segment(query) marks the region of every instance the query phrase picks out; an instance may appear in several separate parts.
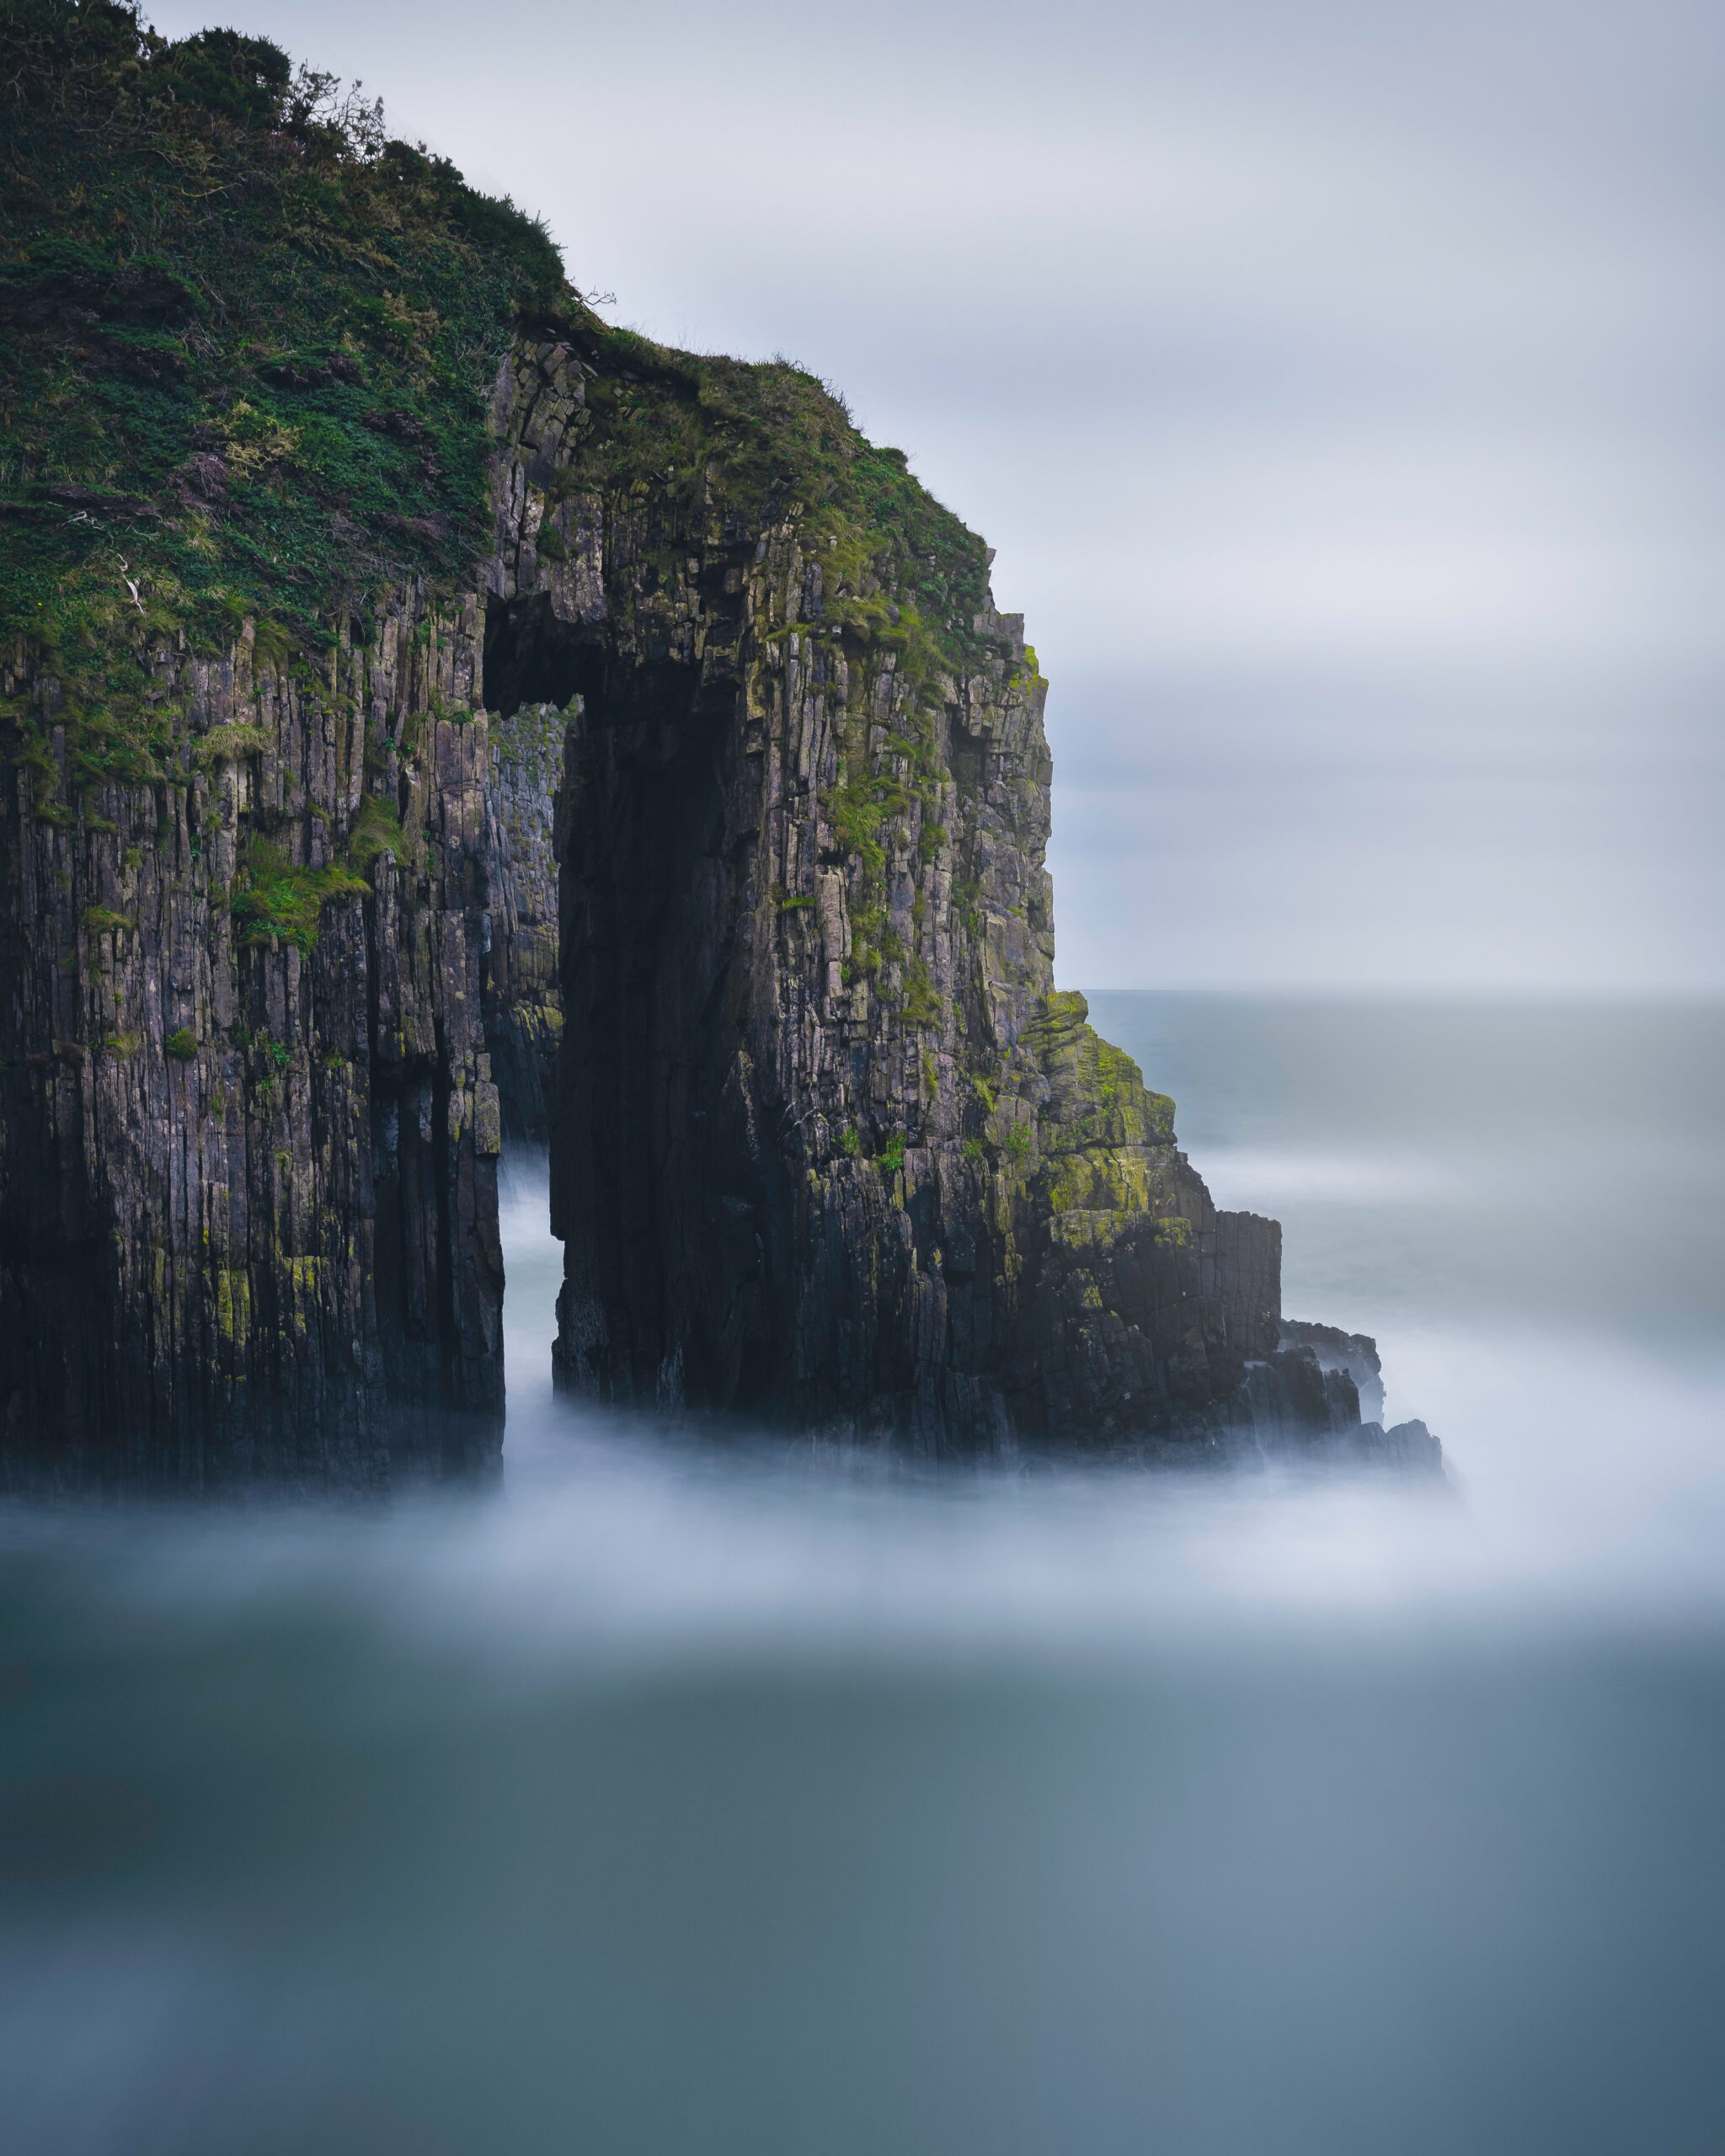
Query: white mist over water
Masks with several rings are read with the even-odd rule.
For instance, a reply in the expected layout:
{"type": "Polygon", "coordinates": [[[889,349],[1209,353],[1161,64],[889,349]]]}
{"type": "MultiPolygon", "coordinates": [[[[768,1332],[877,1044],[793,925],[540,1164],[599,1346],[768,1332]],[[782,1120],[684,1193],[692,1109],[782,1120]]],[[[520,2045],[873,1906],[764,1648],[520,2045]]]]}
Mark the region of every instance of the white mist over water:
{"type": "Polygon", "coordinates": [[[594,2150],[726,2156],[1170,2149],[1220,2156],[1717,2152],[1725,2129],[1713,2049],[1725,1989],[1725,1883],[1716,1846],[1725,1785],[1725,1364],[1717,1009],[1418,1007],[1153,996],[1094,998],[1096,1021],[1179,1101],[1182,1139],[1220,1198],[1284,1219],[1290,1310],[1376,1332],[1397,1415],[1423,1414],[1449,1449],[1450,1488],[1284,1474],[1183,1477],[1047,1465],[935,1476],[882,1457],[660,1430],[579,1413],[551,1394],[547,1354],[561,1252],[547,1231],[542,1163],[516,1157],[505,1180],[510,1417],[501,1491],[406,1500],[385,1512],[0,1515],[0,2081],[25,2156],[594,2150]]]}

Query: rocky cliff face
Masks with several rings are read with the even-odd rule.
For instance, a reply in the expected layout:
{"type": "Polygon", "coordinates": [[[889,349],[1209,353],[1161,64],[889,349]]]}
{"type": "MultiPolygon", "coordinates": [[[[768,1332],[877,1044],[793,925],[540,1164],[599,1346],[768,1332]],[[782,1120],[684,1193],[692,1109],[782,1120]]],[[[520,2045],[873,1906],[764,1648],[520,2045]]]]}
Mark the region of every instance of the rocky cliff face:
{"type": "Polygon", "coordinates": [[[985,549],[804,372],[675,354],[601,324],[558,279],[543,235],[349,106],[330,117],[275,49],[223,32],[166,46],[126,10],[21,0],[35,38],[29,132],[4,184],[22,243],[0,265],[11,455],[0,526],[0,1450],[6,1474],[358,1481],[496,1450],[503,1399],[495,1161],[504,1131],[552,1136],[554,1224],[568,1252],[556,1359],[564,1385],[603,1400],[722,1411],[948,1454],[1026,1444],[1186,1450],[1288,1428],[1326,1438],[1359,1427],[1354,1347],[1281,1332],[1278,1226],[1217,1209],[1175,1142],[1172,1107],[1054,986],[1044,682],[1018,618],[995,609],[985,549]],[[222,188],[162,192],[160,144],[222,188]],[[109,259],[147,206],[165,253],[109,259]],[[244,244],[207,203],[249,201],[244,244]]]}
{"type": "Polygon", "coordinates": [[[542,1046],[554,1017],[549,895],[543,746],[531,728],[493,729],[478,707],[486,606],[476,571],[490,515],[486,394],[521,314],[564,291],[556,251],[531,221],[382,130],[378,111],[261,41],[220,29],[168,44],[123,4],[13,0],[7,11],[8,139],[0,184],[0,1476],[378,1481],[399,1462],[495,1450],[502,1404],[494,1164],[502,1118],[542,1119],[542,1046]]]}
{"type": "MultiPolygon", "coordinates": [[[[1175,1142],[1172,1105],[1088,1026],[1082,997],[1054,990],[1044,683],[1017,618],[996,613],[980,578],[967,613],[930,621],[905,585],[927,563],[834,508],[735,503],[708,464],[695,496],[655,494],[608,465],[616,414],[687,393],[673,366],[588,338],[525,339],[508,356],[493,401],[494,546],[466,599],[436,606],[411,587],[334,625],[321,665],[243,632],[215,660],[164,638],[147,654],[158,696],[180,717],[173,771],[160,782],[74,786],[52,674],[18,662],[0,690],[30,707],[49,752],[13,764],[7,792],[0,1285],[7,1448],[25,1470],[359,1481],[494,1449],[503,1399],[494,1163],[504,1129],[553,1135],[554,1224],[568,1250],[557,1364],[570,1388],[613,1401],[734,1410],[818,1432],[889,1436],[934,1454],[1009,1447],[1203,1446],[1285,1424],[1324,1434],[1359,1423],[1354,1378],[1279,1329],[1279,1228],[1216,1208],[1175,1142]]],[[[956,558],[921,596],[944,599],[983,558],[949,521],[935,528],[956,558]]]]}
{"type": "MultiPolygon", "coordinates": [[[[166,782],[69,788],[54,755],[8,775],[0,928],[0,1331],[6,1448],[14,1460],[52,1459],[72,1474],[134,1467],[197,1483],[259,1473],[367,1481],[386,1470],[391,1453],[465,1451],[502,1407],[495,1171],[500,1114],[482,1027],[496,814],[489,729],[472,711],[479,611],[428,611],[409,593],[373,618],[369,645],[343,633],[320,676],[263,656],[253,635],[210,662],[164,643],[151,654],[154,679],[185,718],[179,767],[166,782]]],[[[8,673],[0,689],[35,703],[60,756],[54,677],[8,673]]]]}
{"type": "Polygon", "coordinates": [[[484,1023],[505,1138],[543,1143],[548,1139],[553,1077],[562,1030],[558,972],[558,881],[554,848],[554,808],[564,753],[564,716],[553,705],[521,707],[508,720],[491,718],[491,819],[489,864],[492,897],[485,968],[484,1023]]]}
{"type": "Polygon", "coordinates": [[[995,611],[979,542],[920,498],[805,378],[777,385],[790,410],[707,363],[573,339],[521,349],[499,383],[497,426],[516,444],[502,480],[485,675],[489,700],[563,700],[570,714],[558,825],[565,1042],[553,1106],[553,1225],[567,1246],[557,1361],[566,1385],[608,1401],[734,1409],[837,1434],[887,1434],[935,1454],[1042,1441],[1065,1447],[1213,1444],[1240,1428],[1359,1421],[1351,1379],[1325,1380],[1307,1348],[1279,1337],[1279,1228],[1250,1214],[1219,1213],[1175,1141],[1172,1105],[1088,1026],[1082,997],[1054,991],[1044,684],[1017,619],[995,611]],[[728,434],[743,411],[788,463],[766,483],[728,434]]]}

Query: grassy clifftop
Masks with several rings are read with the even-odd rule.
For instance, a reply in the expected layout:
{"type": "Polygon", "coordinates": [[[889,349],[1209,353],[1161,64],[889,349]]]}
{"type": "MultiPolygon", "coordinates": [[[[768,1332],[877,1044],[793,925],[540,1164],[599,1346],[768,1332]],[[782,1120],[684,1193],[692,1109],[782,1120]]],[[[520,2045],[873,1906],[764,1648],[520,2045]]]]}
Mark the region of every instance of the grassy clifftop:
{"type": "MultiPolygon", "coordinates": [[[[676,353],[600,322],[566,280],[558,252],[536,219],[468,187],[450,163],[386,134],[381,109],[264,41],[222,29],[169,43],[120,0],[0,0],[6,122],[0,171],[0,650],[24,647],[30,671],[57,680],[75,784],[171,774],[176,720],[151,687],[150,651],[165,638],[219,653],[250,616],[270,655],[312,657],[344,611],[364,619],[368,591],[410,578],[463,583],[486,543],[487,396],[505,350],[521,329],[570,342],[590,370],[589,478],[603,494],[658,496],[681,518],[699,496],[751,519],[785,512],[817,523],[854,590],[894,594],[859,630],[886,634],[927,666],[952,655],[985,594],[986,550],[909,476],[901,454],[867,443],[836,398],[804,371],[676,353]]],[[[27,755],[44,712],[22,701],[9,712],[14,752],[27,755]]]]}
{"type": "Polygon", "coordinates": [[[459,574],[482,542],[485,516],[485,392],[522,314],[569,303],[559,256],[542,227],[512,206],[469,189],[449,164],[384,135],[380,110],[261,40],[220,29],[168,44],[114,0],[0,0],[6,120],[0,179],[0,638],[29,639],[39,664],[61,679],[93,777],[151,757],[137,728],[141,653],[155,637],[185,631],[198,648],[222,649],[248,614],[309,643],[339,604],[381,579],[459,574]]]}

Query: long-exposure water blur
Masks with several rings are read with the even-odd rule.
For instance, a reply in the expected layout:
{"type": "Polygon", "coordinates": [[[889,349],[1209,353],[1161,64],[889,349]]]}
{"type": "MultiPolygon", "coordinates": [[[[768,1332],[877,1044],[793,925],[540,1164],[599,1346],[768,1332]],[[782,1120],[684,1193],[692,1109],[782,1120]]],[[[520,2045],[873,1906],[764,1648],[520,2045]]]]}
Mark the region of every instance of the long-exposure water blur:
{"type": "Polygon", "coordinates": [[[1709,2156],[1725,2144],[1717,2032],[1725,2002],[1724,1158],[1717,1103],[1725,1013],[1706,1004],[1417,1004],[1120,994],[1093,998],[1097,1022],[1181,1102],[1181,1138],[1220,1202],[1276,1213],[1287,1226],[1286,1307],[1375,1334],[1397,1417],[1422,1415],[1445,1444],[1444,1484],[1273,1471],[1191,1476],[1036,1464],[936,1474],[871,1454],[600,1419],[552,1395],[548,1347],[558,1271],[541,1161],[514,1155],[506,1190],[510,1417],[502,1486],[355,1508],[8,1508],[0,1588],[0,2107],[18,2156],[515,2156],[563,2148],[619,2156],[914,2156],[954,2152],[1709,2156]]]}

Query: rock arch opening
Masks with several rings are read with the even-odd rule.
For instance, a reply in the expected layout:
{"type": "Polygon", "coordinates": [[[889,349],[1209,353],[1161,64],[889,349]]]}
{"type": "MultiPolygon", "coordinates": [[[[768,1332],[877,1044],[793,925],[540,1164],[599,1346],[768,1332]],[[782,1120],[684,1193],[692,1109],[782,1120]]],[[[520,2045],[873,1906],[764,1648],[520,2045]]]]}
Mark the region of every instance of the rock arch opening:
{"type": "Polygon", "coordinates": [[[734,946],[749,911],[750,849],[736,835],[756,827],[752,798],[740,814],[738,794],[759,783],[756,771],[734,768],[735,685],[703,678],[701,667],[664,660],[618,670],[571,719],[559,818],[561,984],[567,1042],[552,1125],[553,1221],[569,1252],[559,1355],[564,1382],[604,1397],[634,1400],[731,1399],[745,1339],[757,1326],[750,1287],[758,1278],[759,1169],[735,1129],[725,1081],[746,1027],[734,946]]]}
{"type": "Polygon", "coordinates": [[[602,664],[601,650],[581,625],[558,618],[548,592],[538,590],[506,600],[494,595],[488,599],[482,664],[482,702],[485,708],[507,719],[526,705],[542,704],[564,708],[575,695],[593,695],[602,664]]]}

